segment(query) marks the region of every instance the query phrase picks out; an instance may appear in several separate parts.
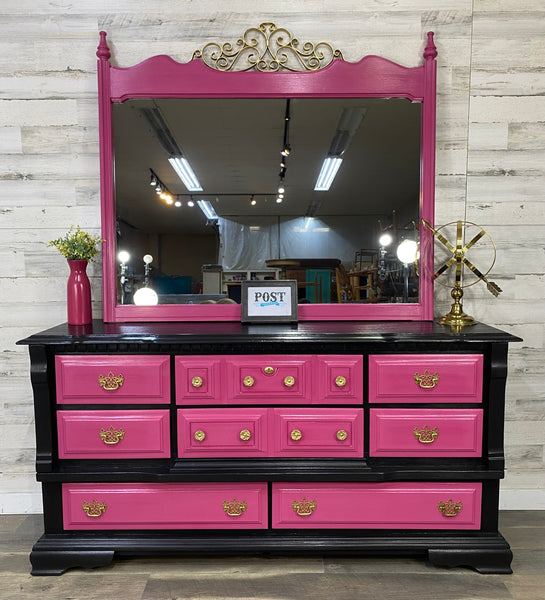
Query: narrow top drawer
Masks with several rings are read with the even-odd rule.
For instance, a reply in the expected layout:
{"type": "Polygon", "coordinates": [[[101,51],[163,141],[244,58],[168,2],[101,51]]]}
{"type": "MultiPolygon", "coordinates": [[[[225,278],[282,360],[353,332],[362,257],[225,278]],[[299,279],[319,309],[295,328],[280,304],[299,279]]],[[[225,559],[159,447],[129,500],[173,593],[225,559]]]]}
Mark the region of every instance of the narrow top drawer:
{"type": "Polygon", "coordinates": [[[158,355],[126,355],[120,356],[98,355],[60,355],[55,357],[57,403],[62,404],[84,404],[88,403],[107,404],[157,404],[170,402],[170,360],[168,356],[158,355]]]}
{"type": "Polygon", "coordinates": [[[482,402],[483,356],[475,354],[463,354],[389,355],[369,355],[369,402],[379,403],[396,402],[482,402]]]}

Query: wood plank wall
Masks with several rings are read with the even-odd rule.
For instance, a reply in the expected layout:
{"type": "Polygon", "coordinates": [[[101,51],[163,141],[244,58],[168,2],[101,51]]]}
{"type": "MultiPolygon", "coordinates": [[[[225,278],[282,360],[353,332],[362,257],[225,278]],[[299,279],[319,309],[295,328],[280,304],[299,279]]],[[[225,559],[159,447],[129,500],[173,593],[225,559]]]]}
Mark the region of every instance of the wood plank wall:
{"type": "MultiPolygon", "coordinates": [[[[545,9],[542,0],[298,0],[267,2],[251,0],[174,2],[159,0],[78,0],[68,3],[39,0],[4,1],[0,18],[0,373],[0,512],[40,512],[39,488],[34,479],[34,438],[32,400],[26,348],[15,347],[15,340],[65,320],[66,263],[45,241],[64,233],[73,223],[99,233],[99,173],[95,50],[100,29],[108,32],[114,63],[126,67],[154,54],[169,54],[181,62],[189,60],[193,51],[209,41],[234,41],[249,27],[268,20],[287,27],[301,40],[328,41],[343,50],[346,60],[355,61],[367,54],[379,54],[411,67],[419,62],[427,30],[435,31],[438,50],[437,171],[437,224],[462,218],[481,224],[492,233],[499,251],[492,278],[505,290],[497,300],[481,284],[466,290],[465,309],[478,319],[523,337],[525,342],[512,345],[507,396],[507,476],[501,487],[503,508],[545,508],[545,355],[544,351],[545,277],[545,9]]],[[[101,318],[100,266],[91,269],[95,317],[101,318]]],[[[451,305],[447,289],[436,289],[436,314],[443,314],[451,305]]]]}

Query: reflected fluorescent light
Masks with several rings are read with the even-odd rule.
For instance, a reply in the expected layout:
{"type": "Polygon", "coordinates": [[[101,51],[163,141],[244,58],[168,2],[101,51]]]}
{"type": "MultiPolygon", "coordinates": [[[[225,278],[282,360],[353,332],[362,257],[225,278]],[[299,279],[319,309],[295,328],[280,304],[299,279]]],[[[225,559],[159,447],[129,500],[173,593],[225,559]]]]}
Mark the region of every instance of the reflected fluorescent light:
{"type": "Polygon", "coordinates": [[[204,191],[194,172],[188,162],[184,157],[170,157],[168,160],[186,187],[188,191],[204,191]]]}
{"type": "Polygon", "coordinates": [[[219,218],[214,208],[211,203],[207,200],[197,200],[197,204],[206,217],[211,220],[216,220],[219,218]]]}
{"type": "Polygon", "coordinates": [[[314,191],[328,191],[342,163],[342,158],[338,157],[328,156],[324,161],[319,175],[315,185],[314,191]]]}

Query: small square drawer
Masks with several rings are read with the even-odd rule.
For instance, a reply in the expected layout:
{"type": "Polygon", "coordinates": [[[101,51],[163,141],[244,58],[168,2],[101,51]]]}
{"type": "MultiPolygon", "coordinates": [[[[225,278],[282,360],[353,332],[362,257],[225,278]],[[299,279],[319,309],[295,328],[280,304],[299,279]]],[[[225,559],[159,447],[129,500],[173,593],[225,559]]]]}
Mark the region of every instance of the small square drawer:
{"type": "Polygon", "coordinates": [[[178,455],[183,458],[195,457],[206,458],[247,457],[264,457],[268,455],[268,409],[260,408],[235,408],[231,409],[179,409],[178,414],[178,455]]]}
{"type": "Polygon", "coordinates": [[[359,355],[340,355],[336,356],[317,356],[317,369],[315,374],[318,385],[317,401],[330,404],[342,403],[347,404],[362,404],[363,400],[363,357],[359,355]]]}
{"type": "Polygon", "coordinates": [[[287,409],[279,408],[273,409],[274,421],[273,429],[274,449],[274,456],[311,457],[344,457],[363,458],[363,409],[287,409]]]}
{"type": "Polygon", "coordinates": [[[228,402],[239,403],[281,404],[288,403],[308,403],[312,401],[312,357],[267,355],[259,356],[241,356],[230,356],[226,361],[226,366],[228,402]]]}
{"type": "Polygon", "coordinates": [[[176,404],[181,405],[220,404],[227,396],[221,382],[221,370],[222,358],[211,356],[177,356],[175,359],[176,389],[176,404]]]}
{"type": "Polygon", "coordinates": [[[273,528],[377,529],[479,529],[481,517],[481,483],[462,483],[283,483],[273,483],[272,524],[273,528]]]}
{"type": "Polygon", "coordinates": [[[55,357],[57,403],[62,404],[141,404],[170,403],[170,357],[160,355],[126,355],[122,356],[94,355],[59,355],[55,357]]]}
{"type": "Polygon", "coordinates": [[[59,459],[90,459],[153,458],[170,458],[169,410],[152,410],[70,411],[62,410],[57,412],[58,443],[59,459]]]}
{"type": "Polygon", "coordinates": [[[407,456],[416,457],[482,457],[483,413],[482,409],[370,409],[370,456],[385,457],[407,456]]]}
{"type": "Polygon", "coordinates": [[[375,403],[406,402],[462,402],[482,402],[483,356],[474,354],[457,354],[399,355],[369,355],[369,402],[375,403]]]}
{"type": "Polygon", "coordinates": [[[267,527],[267,483],[111,483],[83,484],[62,484],[63,516],[64,530],[103,530],[162,529],[263,529],[267,527]]]}

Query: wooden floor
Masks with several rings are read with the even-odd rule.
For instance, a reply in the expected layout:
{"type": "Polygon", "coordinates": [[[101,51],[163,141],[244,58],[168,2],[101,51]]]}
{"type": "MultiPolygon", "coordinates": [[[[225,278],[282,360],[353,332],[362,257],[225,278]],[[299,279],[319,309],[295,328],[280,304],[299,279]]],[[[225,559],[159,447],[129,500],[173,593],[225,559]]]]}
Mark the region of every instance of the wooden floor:
{"type": "Polygon", "coordinates": [[[319,557],[243,557],[183,559],[179,558],[143,558],[115,561],[111,566],[95,570],[72,569],[59,577],[34,577],[29,574],[30,566],[28,555],[35,540],[42,534],[41,515],[0,515],[0,600],[214,600],[218,599],[313,600],[481,600],[545,600],[545,511],[503,511],[501,515],[500,530],[511,545],[514,553],[513,575],[479,575],[471,570],[438,568],[420,560],[407,558],[389,559],[374,558],[346,559],[319,557]]]}

